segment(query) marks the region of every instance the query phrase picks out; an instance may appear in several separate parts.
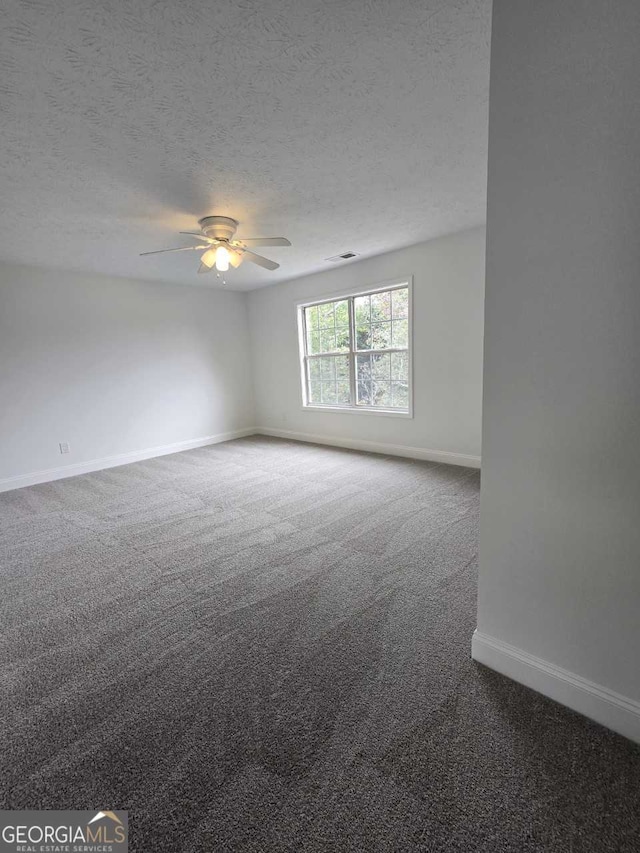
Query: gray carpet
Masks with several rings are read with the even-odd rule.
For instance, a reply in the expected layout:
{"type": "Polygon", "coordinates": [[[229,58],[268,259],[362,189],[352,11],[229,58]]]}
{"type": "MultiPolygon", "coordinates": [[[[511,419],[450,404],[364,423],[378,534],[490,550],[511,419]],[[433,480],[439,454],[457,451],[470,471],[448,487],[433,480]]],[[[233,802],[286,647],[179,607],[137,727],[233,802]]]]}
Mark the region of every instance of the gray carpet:
{"type": "Polygon", "coordinates": [[[470,470],[254,437],[0,495],[2,582],[2,808],[128,808],[133,851],[191,853],[210,851],[546,851],[639,851],[640,847],[640,748],[470,661],[475,615],[479,474],[470,470]]]}

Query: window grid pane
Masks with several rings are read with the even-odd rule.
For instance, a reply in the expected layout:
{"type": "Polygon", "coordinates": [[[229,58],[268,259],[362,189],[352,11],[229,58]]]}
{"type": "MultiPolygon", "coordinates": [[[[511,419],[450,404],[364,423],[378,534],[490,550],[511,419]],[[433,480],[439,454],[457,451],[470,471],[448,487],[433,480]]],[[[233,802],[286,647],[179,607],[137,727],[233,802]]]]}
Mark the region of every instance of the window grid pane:
{"type": "Polygon", "coordinates": [[[392,346],[395,348],[406,348],[408,345],[408,319],[401,319],[399,320],[394,320],[392,326],[392,346]]]}
{"type": "Polygon", "coordinates": [[[306,346],[306,353],[310,355],[333,352],[350,352],[349,312],[348,300],[335,301],[305,308],[306,346]]]}
{"type": "Polygon", "coordinates": [[[393,319],[404,318],[408,317],[408,288],[403,288],[392,291],[392,315],[393,319]]]}
{"type": "Polygon", "coordinates": [[[377,322],[391,320],[392,314],[391,309],[392,291],[386,291],[377,293],[371,295],[371,322],[377,322]]]}
{"type": "Polygon", "coordinates": [[[308,356],[306,368],[307,402],[314,405],[355,407],[409,411],[408,286],[319,304],[303,308],[306,334],[304,336],[305,352],[308,356]],[[350,313],[353,319],[353,343],[350,313]],[[355,393],[355,401],[352,397],[352,382],[355,393]]]}
{"type": "Polygon", "coordinates": [[[371,368],[372,378],[376,380],[390,380],[391,361],[390,354],[381,353],[371,354],[371,368]]]}

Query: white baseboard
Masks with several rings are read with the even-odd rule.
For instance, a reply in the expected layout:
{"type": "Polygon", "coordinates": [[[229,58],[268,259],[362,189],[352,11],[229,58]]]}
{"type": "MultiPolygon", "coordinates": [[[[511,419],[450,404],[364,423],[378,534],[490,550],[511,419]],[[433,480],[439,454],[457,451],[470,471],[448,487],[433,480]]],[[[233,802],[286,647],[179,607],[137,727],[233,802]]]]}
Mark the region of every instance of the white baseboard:
{"type": "Polygon", "coordinates": [[[119,466],[151,458],[167,455],[235,439],[255,434],[256,429],[254,427],[199,438],[117,455],[30,473],[7,478],[0,480],[0,493],[24,487],[52,481],[119,466]]]}
{"type": "Polygon", "coordinates": [[[476,468],[480,468],[480,457],[362,440],[342,438],[331,438],[326,436],[260,427],[252,427],[243,429],[131,452],[92,460],[0,479],[0,493],[29,486],[128,464],[147,459],[223,442],[255,434],[261,434],[288,439],[366,451],[388,455],[393,455],[476,468]]]}
{"type": "Polygon", "coordinates": [[[357,439],[328,437],[324,435],[312,434],[266,427],[257,427],[255,433],[299,441],[365,451],[387,455],[391,455],[475,468],[480,468],[481,457],[477,456],[434,450],[403,445],[389,444],[357,439]]]}
{"type": "Polygon", "coordinates": [[[631,699],[492,637],[479,633],[476,629],[472,641],[472,659],[566,706],[636,742],[640,742],[640,702],[631,699]]]}

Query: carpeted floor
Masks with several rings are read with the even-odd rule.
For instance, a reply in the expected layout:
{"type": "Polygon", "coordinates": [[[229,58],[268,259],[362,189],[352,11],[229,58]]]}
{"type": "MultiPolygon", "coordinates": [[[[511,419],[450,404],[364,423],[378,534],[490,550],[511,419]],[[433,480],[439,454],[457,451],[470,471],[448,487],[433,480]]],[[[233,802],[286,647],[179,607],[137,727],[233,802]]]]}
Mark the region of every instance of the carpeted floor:
{"type": "Polygon", "coordinates": [[[458,851],[571,853],[640,850],[640,748],[469,660],[475,614],[479,473],[470,470],[254,437],[0,495],[2,582],[1,800],[3,808],[128,808],[133,851],[183,853],[230,851],[458,851]]]}

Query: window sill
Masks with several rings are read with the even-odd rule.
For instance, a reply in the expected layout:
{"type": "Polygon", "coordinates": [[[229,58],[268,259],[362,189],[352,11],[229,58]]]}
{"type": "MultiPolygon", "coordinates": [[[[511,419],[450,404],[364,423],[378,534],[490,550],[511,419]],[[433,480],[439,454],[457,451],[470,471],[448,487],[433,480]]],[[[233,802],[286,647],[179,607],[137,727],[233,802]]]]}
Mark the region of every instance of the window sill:
{"type": "Polygon", "coordinates": [[[413,418],[413,413],[411,410],[407,411],[400,411],[385,409],[371,409],[350,407],[311,405],[303,405],[302,410],[306,412],[316,412],[363,415],[369,415],[389,417],[409,419],[413,418]]]}

